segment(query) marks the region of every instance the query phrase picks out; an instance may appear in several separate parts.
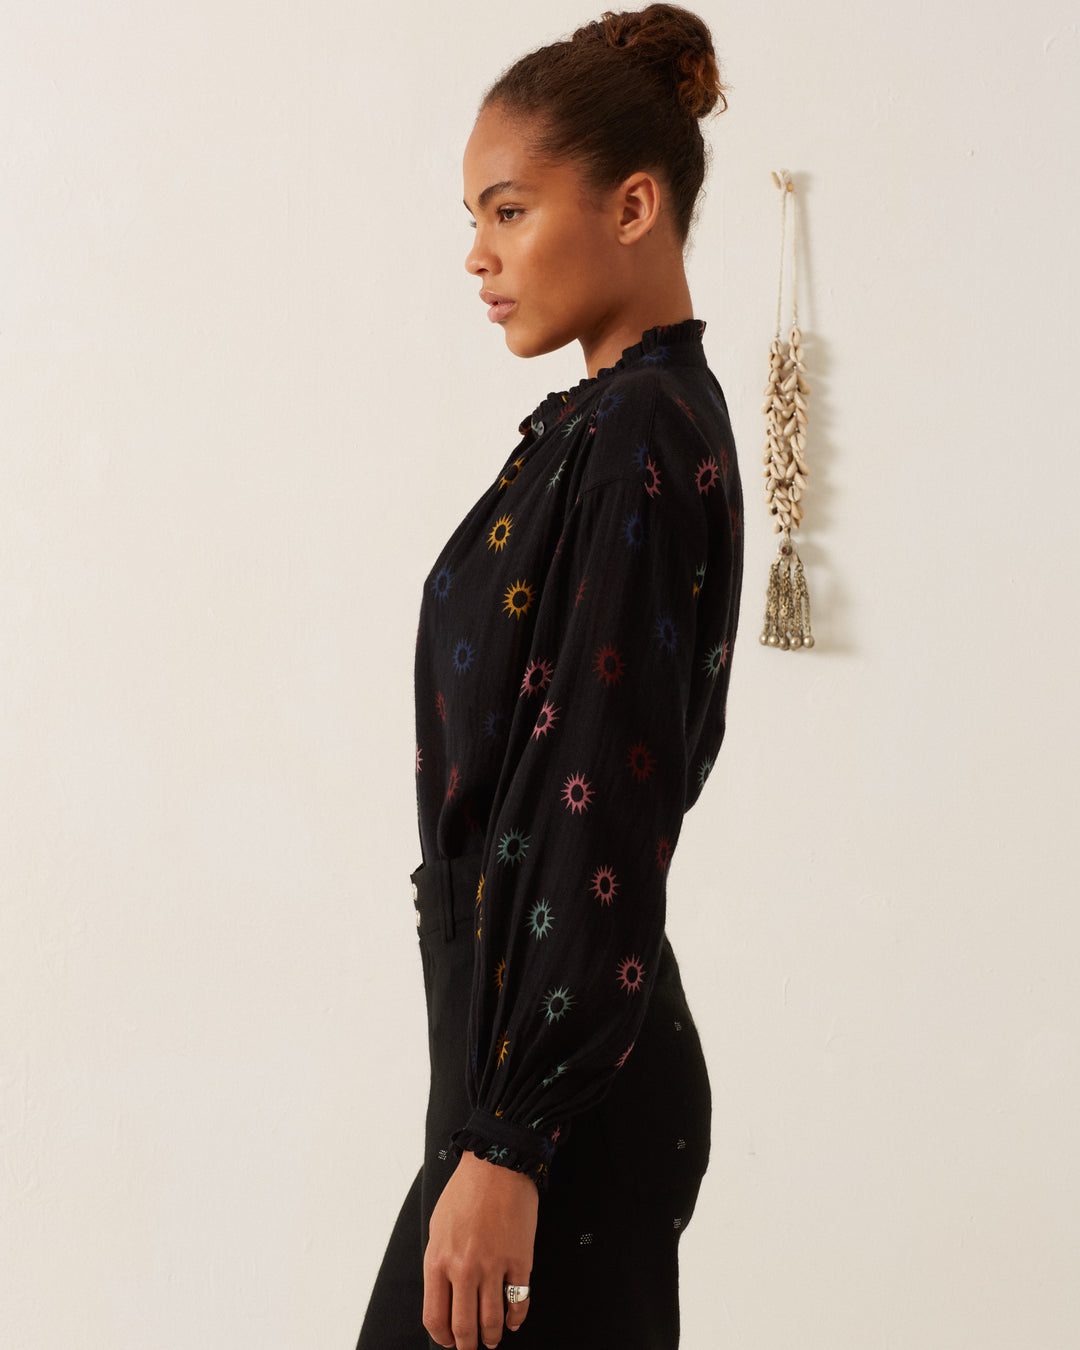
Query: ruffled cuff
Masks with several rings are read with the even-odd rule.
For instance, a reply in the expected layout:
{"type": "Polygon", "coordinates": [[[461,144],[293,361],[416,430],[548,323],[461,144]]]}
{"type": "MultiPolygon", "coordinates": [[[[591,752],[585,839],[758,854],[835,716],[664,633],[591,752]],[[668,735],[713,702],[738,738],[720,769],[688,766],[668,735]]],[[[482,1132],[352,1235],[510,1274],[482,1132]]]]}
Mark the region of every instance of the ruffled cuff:
{"type": "Polygon", "coordinates": [[[543,1133],[538,1130],[513,1125],[487,1111],[475,1109],[464,1127],[452,1136],[451,1144],[458,1157],[467,1151],[489,1162],[521,1172],[531,1177],[540,1189],[546,1189],[550,1166],[561,1131],[557,1127],[553,1132],[543,1133]]]}

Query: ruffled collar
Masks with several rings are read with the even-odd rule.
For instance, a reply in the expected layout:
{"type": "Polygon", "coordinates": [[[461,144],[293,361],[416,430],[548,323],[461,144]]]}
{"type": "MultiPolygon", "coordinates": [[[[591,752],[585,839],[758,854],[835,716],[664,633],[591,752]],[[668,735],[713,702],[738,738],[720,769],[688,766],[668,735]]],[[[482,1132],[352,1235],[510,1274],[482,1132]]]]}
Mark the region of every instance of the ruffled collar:
{"type": "Polygon", "coordinates": [[[535,436],[542,435],[546,427],[562,420],[584,395],[616,374],[666,349],[675,348],[682,358],[691,355],[694,347],[699,348],[700,358],[704,360],[702,341],[707,321],[691,318],[672,325],[659,325],[645,331],[638,343],[626,348],[614,366],[600,369],[596,376],[585,378],[568,390],[551,392],[518,427],[523,436],[531,429],[535,436]]]}

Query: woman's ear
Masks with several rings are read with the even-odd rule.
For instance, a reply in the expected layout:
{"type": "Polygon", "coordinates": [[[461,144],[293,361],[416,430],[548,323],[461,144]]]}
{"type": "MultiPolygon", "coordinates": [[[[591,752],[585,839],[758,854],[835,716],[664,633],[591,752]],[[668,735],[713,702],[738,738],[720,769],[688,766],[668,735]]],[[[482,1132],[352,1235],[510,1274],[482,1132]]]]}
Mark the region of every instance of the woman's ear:
{"type": "Polygon", "coordinates": [[[662,193],[658,180],[651,174],[638,172],[626,179],[618,190],[617,198],[619,210],[618,233],[619,241],[628,244],[635,243],[651,231],[659,219],[662,193]]]}

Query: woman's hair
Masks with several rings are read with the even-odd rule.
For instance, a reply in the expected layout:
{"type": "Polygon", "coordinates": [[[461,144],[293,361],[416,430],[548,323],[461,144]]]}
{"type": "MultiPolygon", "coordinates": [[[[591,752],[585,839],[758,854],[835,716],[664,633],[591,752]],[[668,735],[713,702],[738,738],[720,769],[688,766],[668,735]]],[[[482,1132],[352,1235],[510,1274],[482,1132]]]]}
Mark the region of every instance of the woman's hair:
{"type": "Polygon", "coordinates": [[[707,152],[698,119],[727,107],[709,29],[701,18],[680,6],[656,2],[637,12],[605,12],[601,18],[578,29],[569,40],[553,43],[524,56],[502,74],[481,99],[480,112],[492,106],[522,120],[531,150],[542,159],[575,161],[589,192],[607,192],[637,170],[656,172],[668,189],[674,224],[680,246],[686,243],[707,164],[707,152]]]}

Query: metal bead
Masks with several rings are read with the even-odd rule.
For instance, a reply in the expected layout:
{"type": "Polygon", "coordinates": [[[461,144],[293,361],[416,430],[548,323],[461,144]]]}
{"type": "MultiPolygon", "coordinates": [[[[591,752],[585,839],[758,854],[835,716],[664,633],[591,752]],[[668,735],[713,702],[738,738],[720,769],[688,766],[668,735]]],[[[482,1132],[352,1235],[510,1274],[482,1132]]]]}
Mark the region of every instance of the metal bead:
{"type": "Polygon", "coordinates": [[[768,641],[768,635],[766,631],[762,631],[759,637],[759,641],[761,645],[766,645],[768,641]]]}
{"type": "Polygon", "coordinates": [[[779,643],[779,639],[775,633],[770,633],[767,639],[767,643],[769,646],[776,647],[779,643]]]}
{"type": "Polygon", "coordinates": [[[802,640],[800,636],[796,634],[790,638],[790,647],[793,651],[799,649],[802,645],[802,640]]]}
{"type": "Polygon", "coordinates": [[[814,639],[813,635],[807,635],[803,640],[804,647],[811,648],[814,646],[814,639]]]}
{"type": "Polygon", "coordinates": [[[789,650],[789,638],[785,635],[779,639],[779,646],[781,650],[789,650]]]}

